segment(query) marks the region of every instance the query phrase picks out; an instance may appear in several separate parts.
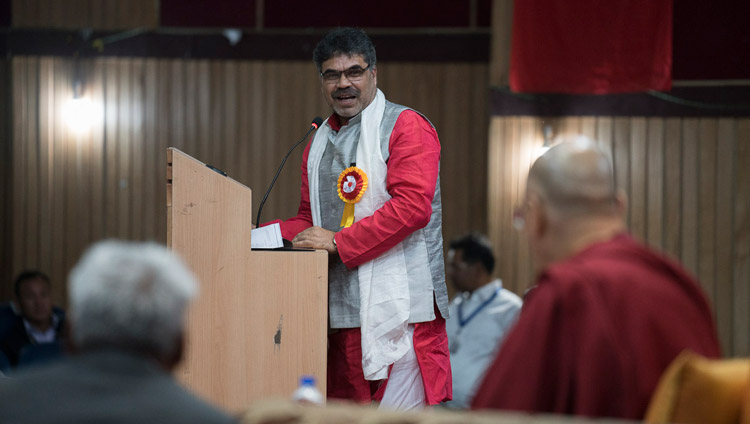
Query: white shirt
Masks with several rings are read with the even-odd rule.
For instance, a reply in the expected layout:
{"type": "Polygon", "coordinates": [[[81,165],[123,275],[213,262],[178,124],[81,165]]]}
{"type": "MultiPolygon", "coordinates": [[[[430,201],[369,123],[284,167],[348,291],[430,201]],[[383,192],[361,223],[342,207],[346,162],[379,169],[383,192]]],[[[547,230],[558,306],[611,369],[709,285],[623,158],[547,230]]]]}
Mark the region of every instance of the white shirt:
{"type": "Polygon", "coordinates": [[[47,343],[51,343],[55,341],[57,335],[56,328],[59,322],[59,318],[54,313],[52,316],[52,324],[47,330],[43,331],[38,330],[37,328],[33,326],[24,318],[23,321],[26,331],[30,339],[36,344],[47,343]]]}
{"type": "Polygon", "coordinates": [[[450,318],[445,322],[450,349],[450,357],[453,380],[453,401],[444,403],[444,406],[457,409],[470,407],[471,401],[489,365],[494,358],[501,342],[518,317],[523,301],[515,294],[502,288],[502,281],[497,279],[471,293],[462,293],[456,296],[450,304],[450,318]]]}

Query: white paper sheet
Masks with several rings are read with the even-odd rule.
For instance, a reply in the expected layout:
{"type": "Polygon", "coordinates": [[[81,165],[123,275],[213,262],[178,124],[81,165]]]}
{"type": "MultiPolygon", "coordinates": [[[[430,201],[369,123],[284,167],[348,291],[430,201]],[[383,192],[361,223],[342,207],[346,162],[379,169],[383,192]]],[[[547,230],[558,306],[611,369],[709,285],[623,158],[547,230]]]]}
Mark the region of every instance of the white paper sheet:
{"type": "Polygon", "coordinates": [[[275,223],[267,226],[256,228],[251,231],[251,248],[255,249],[259,249],[263,248],[268,249],[283,247],[283,241],[279,224],[275,223]]]}

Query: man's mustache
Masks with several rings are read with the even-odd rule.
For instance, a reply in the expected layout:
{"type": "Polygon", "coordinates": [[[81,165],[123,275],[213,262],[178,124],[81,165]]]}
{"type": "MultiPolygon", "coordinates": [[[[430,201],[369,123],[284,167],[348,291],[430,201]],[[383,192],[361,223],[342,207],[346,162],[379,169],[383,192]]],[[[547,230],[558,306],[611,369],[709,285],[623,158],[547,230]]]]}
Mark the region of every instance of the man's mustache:
{"type": "Polygon", "coordinates": [[[332,95],[333,97],[348,96],[355,96],[353,97],[359,96],[360,92],[360,91],[354,88],[350,87],[347,88],[335,90],[332,95]]]}

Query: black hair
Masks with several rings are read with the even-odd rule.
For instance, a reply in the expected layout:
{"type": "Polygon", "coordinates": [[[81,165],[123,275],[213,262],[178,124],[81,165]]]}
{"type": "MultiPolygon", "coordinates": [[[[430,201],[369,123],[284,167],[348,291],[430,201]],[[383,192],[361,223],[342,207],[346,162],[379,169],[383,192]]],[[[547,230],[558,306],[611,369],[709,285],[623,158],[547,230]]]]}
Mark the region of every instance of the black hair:
{"type": "Polygon", "coordinates": [[[33,269],[28,269],[30,270],[25,270],[19,273],[15,280],[14,285],[14,291],[17,298],[20,298],[20,289],[22,284],[27,281],[37,279],[41,279],[47,283],[51,285],[49,277],[41,271],[33,269]]]}
{"type": "Polygon", "coordinates": [[[450,249],[462,251],[462,257],[464,262],[471,264],[480,262],[483,266],[489,275],[493,272],[495,264],[495,258],[490,244],[486,237],[480,234],[472,233],[453,240],[450,244],[450,249]]]}
{"type": "Polygon", "coordinates": [[[348,56],[357,55],[361,55],[370,68],[375,68],[376,64],[376,55],[375,48],[371,40],[363,30],[349,27],[340,27],[330,31],[322,38],[313,51],[313,60],[319,72],[322,70],[322,63],[330,59],[335,56],[343,54],[348,56]]]}

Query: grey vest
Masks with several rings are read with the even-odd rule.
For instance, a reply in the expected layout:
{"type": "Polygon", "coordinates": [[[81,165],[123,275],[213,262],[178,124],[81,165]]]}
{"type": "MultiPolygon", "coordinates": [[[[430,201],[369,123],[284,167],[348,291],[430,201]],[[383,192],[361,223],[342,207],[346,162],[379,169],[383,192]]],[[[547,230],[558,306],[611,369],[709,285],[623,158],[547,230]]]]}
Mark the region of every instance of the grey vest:
{"type": "MultiPolygon", "coordinates": [[[[335,232],[341,229],[340,225],[344,204],[338,197],[336,184],[339,174],[356,161],[356,153],[360,135],[361,113],[351,119],[338,133],[331,130],[329,139],[319,165],[319,192],[322,227],[335,232]]],[[[410,296],[412,303],[410,323],[425,322],[433,319],[433,311],[421,311],[414,307],[416,299],[433,296],[443,318],[448,318],[448,297],[445,282],[445,272],[443,256],[440,182],[438,178],[432,203],[432,212],[430,221],[426,227],[418,230],[424,232],[425,240],[428,250],[429,266],[433,283],[432,287],[415,287],[410,278],[410,296]]],[[[331,328],[352,328],[360,326],[360,307],[358,274],[356,269],[349,270],[337,256],[329,265],[329,324],[331,328]]],[[[389,156],[389,143],[392,132],[400,113],[409,108],[386,101],[384,114],[381,124],[381,150],[383,158],[387,163],[389,156]]]]}

